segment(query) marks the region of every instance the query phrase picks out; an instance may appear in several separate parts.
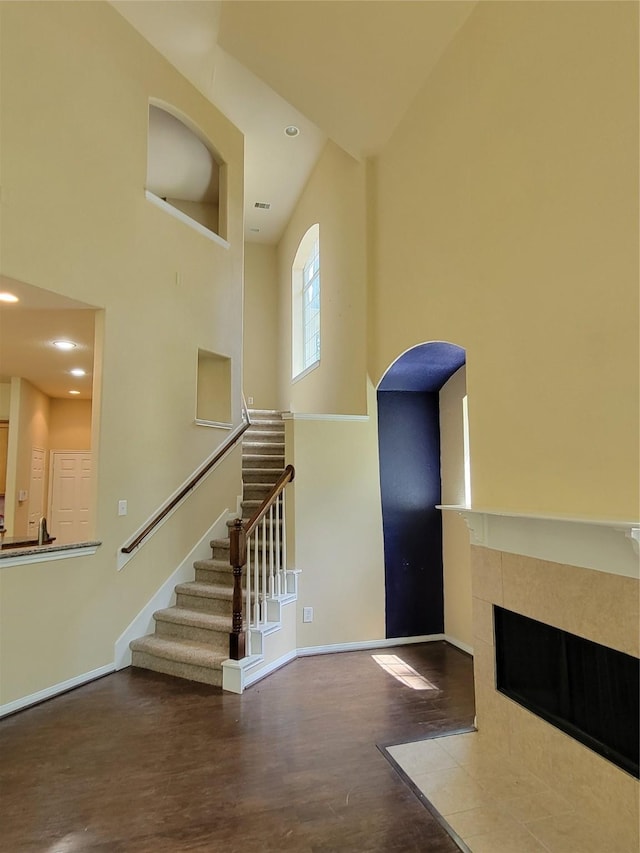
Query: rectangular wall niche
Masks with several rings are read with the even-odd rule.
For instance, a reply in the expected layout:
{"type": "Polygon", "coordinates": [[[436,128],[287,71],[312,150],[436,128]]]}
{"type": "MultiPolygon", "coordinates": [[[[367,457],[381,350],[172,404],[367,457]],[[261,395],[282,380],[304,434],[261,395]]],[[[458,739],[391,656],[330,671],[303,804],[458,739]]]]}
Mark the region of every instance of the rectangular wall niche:
{"type": "Polygon", "coordinates": [[[198,354],[197,385],[196,422],[207,425],[230,427],[232,423],[231,410],[231,358],[199,349],[198,354]]]}
{"type": "Polygon", "coordinates": [[[640,661],[634,657],[494,605],[497,690],[638,778],[639,774],[639,711],[640,661]]]}

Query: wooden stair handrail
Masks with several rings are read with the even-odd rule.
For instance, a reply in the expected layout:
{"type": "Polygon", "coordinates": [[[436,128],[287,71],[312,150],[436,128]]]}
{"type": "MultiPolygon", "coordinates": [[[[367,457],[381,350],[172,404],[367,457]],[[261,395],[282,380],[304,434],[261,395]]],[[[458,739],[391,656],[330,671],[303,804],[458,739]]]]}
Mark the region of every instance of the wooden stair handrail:
{"type": "Polygon", "coordinates": [[[232,521],[228,522],[230,545],[230,564],[233,570],[232,629],[230,636],[230,648],[229,657],[233,660],[240,660],[245,656],[246,646],[246,635],[243,625],[242,574],[247,561],[247,537],[254,531],[258,524],[274,504],[287,485],[295,479],[295,468],[291,465],[287,465],[282,474],[272,489],[255,512],[247,521],[237,518],[232,521]]]}
{"type": "Polygon", "coordinates": [[[251,424],[248,417],[242,427],[225,441],[219,450],[205,466],[194,474],[188,482],[173,499],[166,504],[151,520],[141,532],[127,545],[121,548],[122,553],[130,555],[143,541],[204,477],[237,443],[251,424]]]}

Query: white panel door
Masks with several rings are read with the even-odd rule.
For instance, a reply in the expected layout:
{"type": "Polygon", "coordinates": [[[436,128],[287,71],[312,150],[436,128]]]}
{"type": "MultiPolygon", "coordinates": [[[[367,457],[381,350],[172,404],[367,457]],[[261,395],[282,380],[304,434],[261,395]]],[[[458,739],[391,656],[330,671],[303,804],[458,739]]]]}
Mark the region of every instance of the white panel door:
{"type": "Polygon", "coordinates": [[[48,526],[50,534],[56,538],[55,544],[67,544],[77,542],[88,541],[89,537],[90,502],[91,491],[92,455],[90,451],[73,452],[61,451],[53,451],[52,456],[51,518],[48,526]]]}
{"type": "Polygon", "coordinates": [[[31,455],[31,460],[30,479],[28,496],[28,530],[29,536],[37,536],[39,521],[45,510],[44,493],[45,465],[45,453],[44,449],[33,447],[31,455]]]}

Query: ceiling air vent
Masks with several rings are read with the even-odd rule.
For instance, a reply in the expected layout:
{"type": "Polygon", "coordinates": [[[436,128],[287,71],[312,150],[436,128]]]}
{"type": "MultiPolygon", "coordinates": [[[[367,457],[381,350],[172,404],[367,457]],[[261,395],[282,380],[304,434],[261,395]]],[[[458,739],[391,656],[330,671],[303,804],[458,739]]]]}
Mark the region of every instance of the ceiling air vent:
{"type": "Polygon", "coordinates": [[[255,202],[254,207],[260,209],[269,210],[271,206],[271,203],[255,202]]]}

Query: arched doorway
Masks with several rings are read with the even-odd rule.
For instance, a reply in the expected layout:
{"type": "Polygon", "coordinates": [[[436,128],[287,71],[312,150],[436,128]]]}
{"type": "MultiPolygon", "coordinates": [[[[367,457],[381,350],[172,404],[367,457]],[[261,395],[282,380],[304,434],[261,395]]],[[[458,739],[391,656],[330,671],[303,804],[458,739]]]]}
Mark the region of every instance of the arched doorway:
{"type": "Polygon", "coordinates": [[[435,507],[441,502],[440,419],[439,393],[447,381],[466,363],[466,353],[462,347],[446,342],[427,342],[414,347],[403,354],[386,371],[377,388],[380,473],[385,561],[386,637],[418,636],[444,632],[444,607],[441,514],[435,507]]]}

